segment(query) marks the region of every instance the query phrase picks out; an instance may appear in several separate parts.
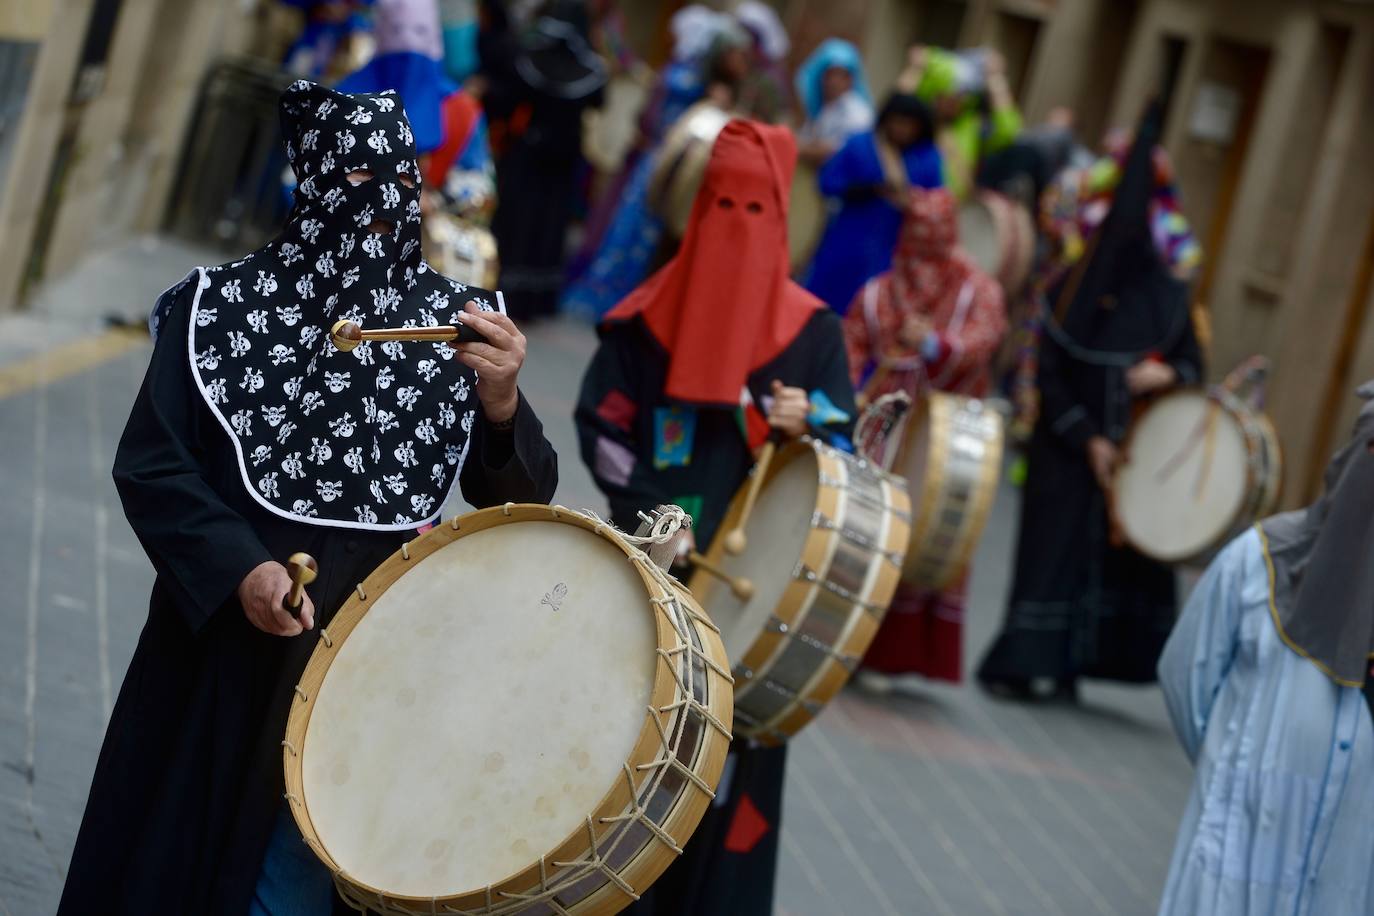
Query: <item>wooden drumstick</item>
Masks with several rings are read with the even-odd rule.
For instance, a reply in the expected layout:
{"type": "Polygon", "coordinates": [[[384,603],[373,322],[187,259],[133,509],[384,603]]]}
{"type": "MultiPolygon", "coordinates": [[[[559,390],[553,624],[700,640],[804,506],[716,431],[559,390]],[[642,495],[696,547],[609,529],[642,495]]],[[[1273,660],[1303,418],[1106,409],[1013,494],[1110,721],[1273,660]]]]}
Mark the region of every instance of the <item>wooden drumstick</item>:
{"type": "Polygon", "coordinates": [[[444,342],[451,341],[489,343],[488,338],[464,324],[435,326],[364,329],[357,323],[344,319],[335,322],[331,329],[330,338],[335,347],[343,352],[351,351],[364,341],[425,341],[444,342]]]}
{"type": "Polygon", "coordinates": [[[763,480],[774,456],[780,436],[775,429],[769,436],[762,448],[747,490],[741,512],[735,525],[726,535],[724,542],[725,551],[733,555],[741,555],[747,547],[747,538],[744,529],[749,519],[763,480]]]}
{"type": "Polygon", "coordinates": [[[730,588],[733,594],[742,601],[748,601],[754,595],[754,587],[752,581],[745,577],[733,576],[705,556],[694,550],[688,553],[687,558],[689,562],[726,583],[730,588]]]}
{"type": "Polygon", "coordinates": [[[292,586],[283,603],[283,607],[294,617],[299,617],[303,601],[305,586],[316,580],[318,573],[318,564],[312,556],[303,552],[296,552],[289,558],[286,566],[292,582],[292,586]]]}

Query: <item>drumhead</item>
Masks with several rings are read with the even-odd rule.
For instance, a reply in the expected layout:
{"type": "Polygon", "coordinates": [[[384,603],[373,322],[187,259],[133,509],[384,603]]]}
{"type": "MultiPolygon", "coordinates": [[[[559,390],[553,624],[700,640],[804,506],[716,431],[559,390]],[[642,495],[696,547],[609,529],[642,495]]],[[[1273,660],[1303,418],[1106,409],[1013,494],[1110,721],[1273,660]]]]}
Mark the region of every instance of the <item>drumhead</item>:
{"type": "Polygon", "coordinates": [[[1228,536],[1246,505],[1249,488],[1247,471],[1249,451],[1243,426],[1230,409],[1199,392],[1187,391],[1168,395],[1151,406],[1132,427],[1127,460],[1115,480],[1115,508],[1125,536],[1139,551],[1161,560],[1175,563],[1198,555],[1228,536]]]}
{"type": "Polygon", "coordinates": [[[811,531],[811,518],[816,506],[818,467],[815,453],[810,449],[798,449],[786,460],[781,453],[773,460],[785,462],[762,487],[745,528],[747,547],[739,557],[721,552],[720,563],[730,574],[749,578],[755,587],[749,601],[742,601],[727,588],[717,584],[711,591],[709,609],[713,621],[719,628],[731,665],[738,664],[753,643],[764,630],[769,619],[781,602],[811,531]]]}
{"type": "Polygon", "coordinates": [[[583,528],[531,519],[472,532],[421,559],[376,599],[334,657],[315,696],[302,750],[303,794],[316,833],[328,853],[353,881],[394,894],[421,897],[453,895],[497,883],[549,853],[582,824],[621,774],[637,743],[653,688],[657,642],[654,615],[638,570],[613,543],[583,528]]]}
{"type": "Polygon", "coordinates": [[[995,276],[1000,272],[1003,255],[1002,243],[994,215],[985,201],[974,199],[964,203],[960,208],[958,215],[959,240],[961,245],[979,267],[987,274],[995,276]]]}

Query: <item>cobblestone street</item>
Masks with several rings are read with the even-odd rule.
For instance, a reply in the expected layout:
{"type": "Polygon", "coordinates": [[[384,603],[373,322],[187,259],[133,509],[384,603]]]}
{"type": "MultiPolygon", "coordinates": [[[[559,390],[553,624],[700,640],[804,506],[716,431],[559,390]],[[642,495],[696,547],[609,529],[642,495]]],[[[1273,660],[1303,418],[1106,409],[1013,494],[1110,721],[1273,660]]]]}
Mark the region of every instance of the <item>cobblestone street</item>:
{"type": "MultiPolygon", "coordinates": [[[[1158,691],[1086,684],[1081,706],[1018,706],[990,699],[976,688],[916,684],[881,699],[849,688],[793,744],[786,799],[778,897],[780,912],[794,916],[833,914],[1024,914],[1129,916],[1154,912],[1191,772],[1169,729],[1158,691]]],[[[43,293],[32,311],[0,322],[0,465],[9,497],[0,502],[0,583],[0,887],[0,916],[38,916],[55,910],[104,726],[145,615],[152,569],[123,518],[110,477],[113,451],[151,350],[145,336],[107,327],[106,316],[141,319],[156,294],[196,263],[225,259],[161,240],[141,240],[97,259],[43,293]]],[[[578,382],[595,342],[591,329],[562,321],[531,327],[523,386],[561,457],[560,503],[602,510],[603,502],[578,458],[571,417],[578,382]]],[[[1015,531],[1016,493],[1004,487],[976,561],[966,634],[966,671],[972,668],[1000,622],[1015,531]]]]}

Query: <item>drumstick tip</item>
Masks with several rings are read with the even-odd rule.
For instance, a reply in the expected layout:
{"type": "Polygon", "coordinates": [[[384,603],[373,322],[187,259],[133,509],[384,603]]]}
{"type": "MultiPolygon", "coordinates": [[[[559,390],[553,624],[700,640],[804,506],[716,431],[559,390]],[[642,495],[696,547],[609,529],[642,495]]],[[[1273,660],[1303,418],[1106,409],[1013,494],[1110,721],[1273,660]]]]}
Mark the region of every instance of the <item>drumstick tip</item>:
{"type": "Polygon", "coordinates": [[[355,322],[344,319],[335,322],[331,329],[330,337],[333,344],[337,349],[343,352],[348,352],[356,348],[364,339],[360,325],[355,322]]]}
{"type": "Polygon", "coordinates": [[[743,553],[747,546],[747,538],[743,530],[736,528],[727,533],[724,543],[725,550],[729,553],[737,556],[743,553]]]}

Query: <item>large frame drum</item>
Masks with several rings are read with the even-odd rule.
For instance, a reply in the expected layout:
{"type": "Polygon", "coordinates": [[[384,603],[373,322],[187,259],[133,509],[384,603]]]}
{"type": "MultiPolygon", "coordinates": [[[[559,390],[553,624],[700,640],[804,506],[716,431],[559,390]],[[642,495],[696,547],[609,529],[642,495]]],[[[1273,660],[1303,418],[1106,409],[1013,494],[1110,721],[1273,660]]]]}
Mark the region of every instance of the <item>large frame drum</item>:
{"type": "Polygon", "coordinates": [[[1034,258],[1035,244],[1035,226],[1030,214],[1023,205],[1008,197],[990,190],[981,190],[961,206],[958,216],[960,243],[978,265],[1002,286],[1008,300],[1014,300],[1028,279],[1034,258]]]}
{"type": "Polygon", "coordinates": [[[724,128],[736,116],[707,101],[699,101],[686,110],[668,131],[657,153],[648,186],[647,197],[650,208],[662,218],[667,229],[674,238],[681,239],[690,219],[696,195],[702,183],[715,140],[724,128]]]}
{"type": "MultiPolygon", "coordinates": [[[[919,396],[896,424],[895,434],[878,441],[859,443],[867,457],[905,479],[915,505],[909,545],[903,567],[902,580],[918,589],[937,590],[949,586],[963,574],[980,539],[996,497],[1004,442],[1004,425],[1001,415],[980,399],[932,391],[919,396]]],[[[877,404],[869,410],[882,410],[877,404]]]]}
{"type": "Polygon", "coordinates": [[[806,437],[781,449],[770,463],[745,528],[747,548],[737,557],[725,550],[724,542],[741,518],[747,484],[733,500],[706,558],[730,575],[750,580],[751,594],[744,599],[718,577],[700,569],[690,578],[690,588],[720,628],[735,679],[735,733],[774,745],[799,732],[842,687],[866,651],[894,595],[909,533],[910,505],[903,483],[870,464],[806,437]]]}
{"type": "Polygon", "coordinates": [[[509,505],[462,516],[411,541],[363,582],[324,631],[299,683],[283,744],[287,799],[307,844],[332,871],[341,894],[355,905],[386,914],[476,913],[611,914],[626,906],[675,859],[712,799],[730,741],[732,689],[720,638],[688,593],[606,522],[555,506],[509,505]]]}
{"type": "Polygon", "coordinates": [[[1139,552],[1168,564],[1200,559],[1276,508],[1282,475],[1282,454],[1276,434],[1268,418],[1225,391],[1190,388],[1173,391],[1157,399],[1134,421],[1123,449],[1127,459],[1114,478],[1112,503],[1115,521],[1123,538],[1139,552]]]}

